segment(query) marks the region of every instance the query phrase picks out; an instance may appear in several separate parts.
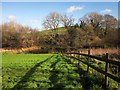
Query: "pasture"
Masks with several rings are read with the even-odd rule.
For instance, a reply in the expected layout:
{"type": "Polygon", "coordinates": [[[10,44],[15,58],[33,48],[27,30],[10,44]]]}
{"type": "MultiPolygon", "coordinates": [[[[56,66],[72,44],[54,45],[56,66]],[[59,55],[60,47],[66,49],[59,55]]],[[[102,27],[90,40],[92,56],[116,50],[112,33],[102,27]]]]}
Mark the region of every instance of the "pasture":
{"type": "MultiPolygon", "coordinates": [[[[11,54],[3,53],[2,56],[2,80],[3,90],[6,88],[11,88],[15,90],[17,89],[30,88],[48,89],[59,88],[59,89],[72,88],[85,89],[98,90],[102,89],[103,79],[103,75],[100,74],[90,69],[90,74],[88,75],[85,70],[87,69],[86,65],[82,64],[81,63],[78,67],[78,62],[73,59],[70,59],[63,55],[59,54],[11,54]]],[[[114,80],[109,79],[110,83],[109,89],[116,88],[117,88],[116,84],[118,83],[113,81],[114,80]]],[[[84,57],[83,59],[85,59],[84,57]]]]}

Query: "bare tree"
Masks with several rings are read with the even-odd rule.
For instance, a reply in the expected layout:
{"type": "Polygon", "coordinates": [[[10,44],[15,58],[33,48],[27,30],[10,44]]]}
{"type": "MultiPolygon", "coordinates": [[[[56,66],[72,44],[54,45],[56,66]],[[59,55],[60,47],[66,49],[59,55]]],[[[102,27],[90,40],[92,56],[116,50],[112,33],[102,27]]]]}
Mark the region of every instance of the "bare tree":
{"type": "Polygon", "coordinates": [[[91,12],[88,16],[88,17],[90,20],[89,19],[90,25],[91,27],[92,25],[93,30],[97,36],[101,37],[103,34],[102,27],[101,27],[103,20],[103,16],[95,12],[91,12]]]}
{"type": "Polygon", "coordinates": [[[74,23],[74,17],[73,19],[71,15],[70,17],[65,14],[66,15],[61,16],[61,22],[64,26],[66,29],[68,26],[72,26],[74,23]]]}
{"type": "Polygon", "coordinates": [[[8,22],[10,23],[6,23],[2,24],[2,30],[0,30],[2,33],[2,47],[5,48],[3,47],[8,48],[17,48],[26,47],[30,47],[36,45],[38,45],[39,38],[40,36],[38,31],[31,28],[27,26],[22,26],[21,24],[14,22],[8,22]]]}
{"type": "Polygon", "coordinates": [[[79,18],[80,22],[81,22],[81,21],[87,24],[87,25],[91,25],[94,29],[100,26],[100,25],[102,21],[102,15],[101,15],[96,12],[93,12],[89,13],[84,16],[80,19],[79,18]]]}
{"type": "Polygon", "coordinates": [[[47,16],[45,18],[43,22],[43,24],[44,28],[48,29],[55,30],[58,28],[60,21],[60,14],[56,12],[53,12],[51,13],[47,16]]]}
{"type": "Polygon", "coordinates": [[[104,23],[104,25],[107,31],[108,28],[109,29],[115,29],[117,26],[117,19],[114,17],[108,14],[107,14],[103,16],[104,21],[103,19],[104,23]]]}
{"type": "Polygon", "coordinates": [[[80,20],[81,23],[80,23],[82,27],[84,27],[86,30],[85,26],[86,27],[88,27],[87,30],[88,28],[89,30],[89,25],[92,29],[90,30],[94,29],[93,30],[97,36],[100,36],[98,37],[103,38],[106,34],[108,30],[108,27],[110,29],[114,28],[116,24],[115,25],[116,21],[116,20],[113,16],[109,15],[104,15],[104,16],[99,14],[96,12],[92,12],[87,14],[82,18],[80,20]]]}

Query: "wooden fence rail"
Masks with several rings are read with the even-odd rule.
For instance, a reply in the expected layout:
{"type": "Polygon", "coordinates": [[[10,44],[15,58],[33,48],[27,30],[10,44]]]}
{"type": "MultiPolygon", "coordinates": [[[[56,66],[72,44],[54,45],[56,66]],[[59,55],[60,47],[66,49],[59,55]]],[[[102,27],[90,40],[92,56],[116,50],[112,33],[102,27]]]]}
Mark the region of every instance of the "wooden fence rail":
{"type": "Polygon", "coordinates": [[[113,64],[119,66],[120,66],[120,62],[110,59],[106,58],[103,58],[96,56],[86,54],[78,53],[65,53],[68,54],[73,54],[80,55],[88,57],[93,58],[100,61],[107,62],[111,64],[113,64]]]}
{"type": "MultiPolygon", "coordinates": [[[[118,87],[120,87],[119,84],[120,86],[120,77],[119,77],[113,75],[107,72],[108,70],[108,64],[113,64],[119,67],[120,69],[120,62],[118,61],[113,60],[109,59],[108,58],[108,53],[106,53],[106,56],[104,58],[96,56],[90,55],[90,50],[88,50],[88,54],[76,53],[77,52],[69,53],[64,53],[68,55],[65,55],[69,58],[70,58],[80,61],[85,64],[87,65],[87,72],[89,72],[89,67],[90,67],[95,70],[105,75],[105,80],[104,85],[105,83],[105,90],[107,87],[107,77],[108,77],[118,82],[118,87]],[[96,59],[96,60],[105,62],[105,70],[103,70],[90,64],[90,58],[96,59]],[[83,56],[88,57],[88,58],[87,62],[84,61],[79,58],[81,56],[83,56]],[[72,56],[71,57],[72,53],[74,55],[78,55],[78,57],[72,56]]],[[[118,76],[119,76],[120,72],[118,69],[118,76]]],[[[79,62],[78,63],[79,65],[79,62]]]]}

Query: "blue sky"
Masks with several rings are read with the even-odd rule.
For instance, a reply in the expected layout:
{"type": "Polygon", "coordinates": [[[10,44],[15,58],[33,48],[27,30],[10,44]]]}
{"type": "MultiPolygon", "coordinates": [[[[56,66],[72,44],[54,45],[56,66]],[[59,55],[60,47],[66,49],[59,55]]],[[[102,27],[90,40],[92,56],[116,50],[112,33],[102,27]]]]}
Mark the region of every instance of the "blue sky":
{"type": "Polygon", "coordinates": [[[35,28],[42,29],[42,25],[43,18],[51,12],[57,12],[61,14],[73,15],[74,19],[75,17],[75,22],[78,22],[78,19],[85,15],[86,13],[93,12],[97,12],[101,14],[105,14],[107,13],[112,15],[117,18],[118,18],[118,3],[116,2],[2,2],[2,20],[3,22],[7,22],[13,20],[17,22],[22,24],[23,25],[32,26],[30,27],[35,28]]]}
{"type": "Polygon", "coordinates": [[[3,2],[119,2],[119,0],[0,0],[3,2]]]}

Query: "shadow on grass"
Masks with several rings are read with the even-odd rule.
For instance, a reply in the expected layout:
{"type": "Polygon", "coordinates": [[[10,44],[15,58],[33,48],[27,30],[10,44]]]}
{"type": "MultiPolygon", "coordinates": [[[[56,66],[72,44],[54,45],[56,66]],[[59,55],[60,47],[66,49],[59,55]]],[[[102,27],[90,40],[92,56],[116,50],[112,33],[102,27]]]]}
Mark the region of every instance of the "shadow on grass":
{"type": "Polygon", "coordinates": [[[27,72],[22,78],[12,89],[12,90],[16,90],[20,89],[24,87],[24,85],[31,76],[35,71],[37,68],[38,67],[43,63],[51,59],[54,55],[50,57],[41,62],[38,63],[27,72]]]}
{"type": "Polygon", "coordinates": [[[58,74],[60,72],[55,69],[56,65],[60,60],[60,56],[56,56],[56,60],[51,66],[51,68],[53,68],[51,75],[49,78],[49,79],[51,82],[53,86],[50,88],[49,89],[49,90],[53,89],[52,90],[57,88],[57,90],[61,90],[64,86],[63,84],[57,84],[58,79],[59,81],[58,74]]]}
{"type": "MultiPolygon", "coordinates": [[[[95,85],[97,85],[101,87],[102,83],[102,79],[104,79],[100,76],[95,75],[92,73],[93,74],[86,73],[88,72],[82,69],[84,67],[80,67],[79,63],[78,65],[75,66],[78,67],[78,70],[76,70],[76,73],[78,73],[80,78],[80,81],[79,81],[81,84],[83,88],[83,89],[88,90],[92,89],[90,88],[93,87],[95,85]]],[[[70,61],[72,60],[64,56],[62,56],[62,57],[65,61],[69,63],[74,64],[73,62],[70,61]]],[[[82,63],[81,61],[80,63],[82,63]]]]}
{"type": "Polygon", "coordinates": [[[61,56],[63,60],[69,64],[73,64],[70,59],[66,58],[63,56],[61,56]]]}

